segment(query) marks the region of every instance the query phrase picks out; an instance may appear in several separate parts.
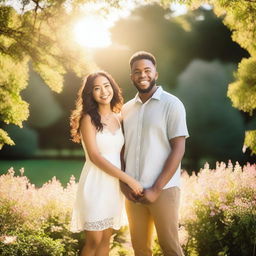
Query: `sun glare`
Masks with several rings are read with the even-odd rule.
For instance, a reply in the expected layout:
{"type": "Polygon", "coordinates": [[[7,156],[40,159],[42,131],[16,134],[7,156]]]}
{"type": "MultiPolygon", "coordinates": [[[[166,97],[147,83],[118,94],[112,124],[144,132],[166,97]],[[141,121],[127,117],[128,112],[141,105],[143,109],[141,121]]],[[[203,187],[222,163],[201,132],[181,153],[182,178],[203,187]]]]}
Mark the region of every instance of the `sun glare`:
{"type": "Polygon", "coordinates": [[[111,35],[109,31],[110,26],[107,21],[100,17],[101,16],[94,16],[88,16],[85,18],[81,20],[76,24],[74,29],[75,37],[76,41],[81,45],[85,46],[89,48],[102,48],[110,46],[112,42],[111,39],[111,35]]]}
{"type": "Polygon", "coordinates": [[[183,4],[173,3],[170,6],[170,8],[173,12],[171,16],[174,17],[175,17],[186,14],[188,10],[186,5],[183,4]]]}

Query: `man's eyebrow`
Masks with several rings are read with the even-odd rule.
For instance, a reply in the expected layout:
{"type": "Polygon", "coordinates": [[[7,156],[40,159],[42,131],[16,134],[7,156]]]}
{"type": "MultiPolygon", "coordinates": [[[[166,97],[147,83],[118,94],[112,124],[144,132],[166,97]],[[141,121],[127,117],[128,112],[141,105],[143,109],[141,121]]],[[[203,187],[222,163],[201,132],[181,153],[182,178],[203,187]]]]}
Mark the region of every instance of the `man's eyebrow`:
{"type": "MultiPolygon", "coordinates": [[[[136,68],[132,71],[140,71],[142,69],[136,68]]],[[[151,69],[151,67],[147,67],[143,68],[143,70],[147,69],[151,69]]]]}

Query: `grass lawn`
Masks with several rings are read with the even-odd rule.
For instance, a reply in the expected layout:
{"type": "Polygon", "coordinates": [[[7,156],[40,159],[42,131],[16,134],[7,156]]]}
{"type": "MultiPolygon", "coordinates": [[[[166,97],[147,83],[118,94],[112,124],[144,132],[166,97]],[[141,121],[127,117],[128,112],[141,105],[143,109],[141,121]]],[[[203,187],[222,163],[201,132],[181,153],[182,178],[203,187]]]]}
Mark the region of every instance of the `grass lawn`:
{"type": "Polygon", "coordinates": [[[80,160],[11,160],[13,161],[5,160],[0,160],[0,175],[6,173],[9,168],[12,167],[14,168],[16,175],[20,175],[19,169],[23,167],[25,171],[24,175],[28,177],[31,183],[37,186],[43,186],[41,185],[49,180],[54,176],[65,186],[73,174],[76,178],[77,183],[83,166],[84,161],[80,160]]]}

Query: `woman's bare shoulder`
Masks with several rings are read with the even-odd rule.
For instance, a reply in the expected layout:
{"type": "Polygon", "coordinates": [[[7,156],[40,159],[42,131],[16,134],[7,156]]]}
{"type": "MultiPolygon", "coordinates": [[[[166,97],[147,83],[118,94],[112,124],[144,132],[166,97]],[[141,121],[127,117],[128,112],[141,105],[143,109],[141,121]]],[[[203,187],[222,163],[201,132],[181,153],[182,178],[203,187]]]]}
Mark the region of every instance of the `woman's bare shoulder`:
{"type": "Polygon", "coordinates": [[[91,122],[91,116],[88,114],[83,114],[83,116],[81,118],[81,122],[83,122],[87,123],[88,121],[91,122]]]}
{"type": "Polygon", "coordinates": [[[82,117],[80,123],[82,128],[83,127],[91,127],[93,126],[91,116],[88,114],[84,114],[82,117]]]}

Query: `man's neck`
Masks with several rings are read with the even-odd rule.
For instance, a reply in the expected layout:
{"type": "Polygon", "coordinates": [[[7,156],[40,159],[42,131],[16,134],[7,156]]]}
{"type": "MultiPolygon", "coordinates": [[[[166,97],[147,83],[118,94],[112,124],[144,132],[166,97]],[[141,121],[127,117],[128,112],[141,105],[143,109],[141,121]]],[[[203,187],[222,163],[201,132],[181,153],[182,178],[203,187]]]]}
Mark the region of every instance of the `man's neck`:
{"type": "Polygon", "coordinates": [[[155,85],[150,92],[146,93],[139,93],[139,96],[142,102],[143,103],[144,103],[150,99],[157,89],[158,87],[155,85]]]}

